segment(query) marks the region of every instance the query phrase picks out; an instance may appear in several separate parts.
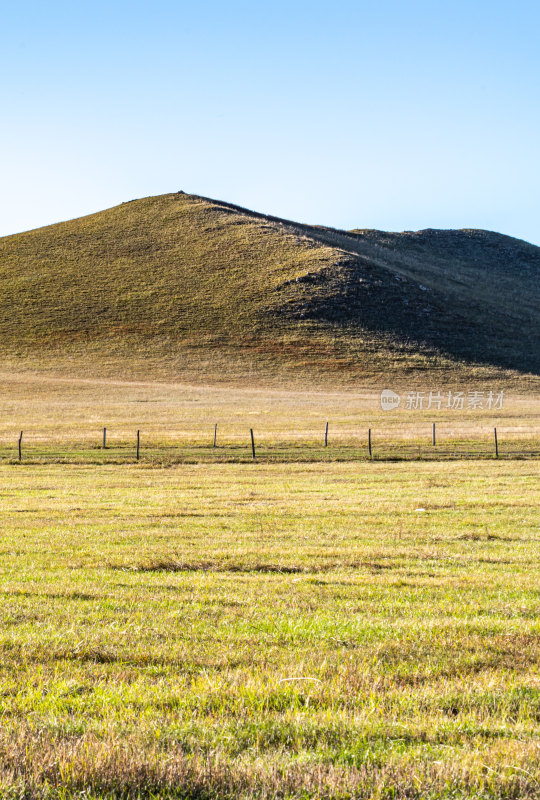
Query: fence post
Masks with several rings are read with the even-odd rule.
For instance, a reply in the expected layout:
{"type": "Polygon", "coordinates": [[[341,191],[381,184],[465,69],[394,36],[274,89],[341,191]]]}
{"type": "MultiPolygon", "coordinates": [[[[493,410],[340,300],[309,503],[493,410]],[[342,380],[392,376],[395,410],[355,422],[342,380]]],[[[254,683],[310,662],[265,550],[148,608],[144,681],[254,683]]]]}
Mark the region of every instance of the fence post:
{"type": "Polygon", "coordinates": [[[368,434],[368,443],[369,453],[370,459],[372,456],[372,434],[371,429],[370,427],[368,434]]]}
{"type": "Polygon", "coordinates": [[[214,430],[214,434],[213,447],[216,448],[217,434],[217,424],[216,422],[214,430]]]}
{"type": "Polygon", "coordinates": [[[497,429],[495,426],[494,430],[494,434],[495,452],[495,457],[498,458],[498,442],[497,433],[497,429]]]}
{"type": "Polygon", "coordinates": [[[433,425],[432,434],[432,443],[434,447],[436,444],[436,425],[434,421],[433,425]]]}
{"type": "Polygon", "coordinates": [[[136,454],[136,458],[137,462],[139,460],[140,452],[140,430],[137,430],[137,437],[136,454]]]}
{"type": "Polygon", "coordinates": [[[106,429],[104,426],[103,431],[103,449],[106,449],[106,429]]]}
{"type": "Polygon", "coordinates": [[[256,458],[255,449],[255,445],[254,438],[253,429],[250,429],[251,440],[252,452],[252,456],[254,460],[256,458]]]}
{"type": "Polygon", "coordinates": [[[19,436],[18,443],[18,449],[19,461],[22,461],[22,445],[23,431],[21,431],[19,436]]]}
{"type": "Polygon", "coordinates": [[[328,428],[329,424],[327,420],[325,428],[325,435],[324,446],[327,447],[328,445],[328,428]]]}

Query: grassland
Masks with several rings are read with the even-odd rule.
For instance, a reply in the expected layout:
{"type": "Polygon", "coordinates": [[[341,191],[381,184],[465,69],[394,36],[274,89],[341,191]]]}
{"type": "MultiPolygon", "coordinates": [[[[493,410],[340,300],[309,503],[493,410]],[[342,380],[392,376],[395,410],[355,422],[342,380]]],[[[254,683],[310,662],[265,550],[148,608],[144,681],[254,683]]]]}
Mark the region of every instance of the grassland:
{"type": "MultiPolygon", "coordinates": [[[[486,392],[482,408],[457,410],[426,408],[414,410],[406,409],[406,395],[416,384],[402,384],[403,401],[398,411],[382,412],[379,393],[371,389],[354,390],[281,390],[149,382],[129,382],[64,378],[38,374],[2,372],[0,378],[3,389],[2,413],[0,417],[0,461],[18,461],[18,434],[23,430],[23,460],[27,462],[130,463],[135,460],[136,431],[141,430],[141,461],[162,464],[181,463],[246,462],[251,460],[250,428],[254,429],[257,459],[261,462],[330,461],[364,460],[368,458],[368,429],[372,429],[372,454],[374,459],[438,459],[494,456],[493,428],[498,428],[499,457],[537,457],[540,453],[540,402],[533,392],[522,394],[507,388],[501,409],[486,409],[486,392]],[[432,446],[432,423],[437,424],[437,447],[432,446]],[[324,447],[325,422],[329,423],[328,447],[324,447]],[[213,448],[214,428],[217,423],[217,447],[213,448]],[[104,426],[107,430],[106,449],[102,448],[104,426]]],[[[453,385],[451,391],[473,391],[484,384],[473,381],[453,385]]],[[[491,384],[495,393],[502,384],[491,384]]]]}
{"type": "Polygon", "coordinates": [[[540,496],[536,463],[421,464],[197,465],[161,469],[120,466],[1,466],[1,586],[2,620],[0,772],[4,796],[37,797],[539,797],[540,696],[538,563],[540,534],[540,496]]]}
{"type": "Polygon", "coordinates": [[[0,449],[24,426],[33,447],[52,441],[59,448],[95,446],[104,424],[121,440],[140,427],[155,441],[180,442],[194,463],[174,464],[154,457],[137,464],[70,463],[0,463],[0,713],[0,796],[28,800],[90,798],[540,798],[539,552],[540,502],[537,460],[496,460],[377,462],[346,460],[356,434],[369,426],[409,443],[428,436],[434,416],[447,433],[460,427],[472,438],[497,426],[524,442],[537,434],[540,409],[534,395],[507,395],[504,410],[448,413],[379,411],[375,392],[258,390],[165,383],[128,383],[4,373],[0,449]],[[256,464],[237,454],[226,463],[209,463],[214,421],[231,447],[238,446],[253,425],[268,451],[256,464]],[[325,419],[331,419],[330,452],[326,457],[320,447],[325,419]],[[302,450],[320,448],[295,462],[290,443],[302,450]],[[269,456],[285,442],[288,446],[276,464],[269,456]]]}
{"type": "Polygon", "coordinates": [[[271,218],[212,200],[181,193],[127,203],[96,215],[0,240],[0,721],[0,796],[13,800],[258,799],[540,798],[539,554],[540,352],[539,249],[498,235],[475,231],[392,234],[335,231],[271,218]],[[505,392],[504,408],[380,410],[379,393],[383,386],[398,391],[505,392]],[[251,461],[249,429],[254,429],[258,459],[251,461]],[[141,431],[141,460],[135,463],[135,432],[141,431]],[[499,432],[500,459],[493,454],[493,427],[499,432]],[[22,463],[16,449],[20,431],[24,431],[22,463]],[[373,431],[373,459],[367,451],[368,429],[373,431]]]}

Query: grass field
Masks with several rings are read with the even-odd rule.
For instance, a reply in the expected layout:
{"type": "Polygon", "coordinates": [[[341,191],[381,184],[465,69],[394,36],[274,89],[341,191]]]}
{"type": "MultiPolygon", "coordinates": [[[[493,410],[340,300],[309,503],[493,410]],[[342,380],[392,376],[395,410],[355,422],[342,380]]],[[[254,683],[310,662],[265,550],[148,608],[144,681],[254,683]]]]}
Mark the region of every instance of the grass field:
{"type": "MultiPolygon", "coordinates": [[[[506,389],[502,409],[427,410],[406,410],[406,391],[417,388],[414,382],[397,387],[404,397],[401,407],[395,412],[382,412],[379,401],[380,393],[371,389],[351,390],[284,390],[150,382],[129,382],[64,378],[28,373],[1,373],[0,378],[3,394],[0,422],[0,461],[18,461],[18,436],[23,429],[23,460],[31,462],[122,463],[135,461],[136,430],[141,430],[141,460],[153,463],[247,462],[251,460],[250,428],[254,429],[257,457],[260,462],[329,461],[367,460],[368,454],[368,430],[372,428],[373,459],[404,459],[494,458],[493,428],[497,426],[500,458],[540,456],[540,401],[537,393],[506,389]],[[432,423],[436,424],[437,447],[432,446],[432,423]],[[328,447],[324,447],[325,422],[329,422],[328,447]],[[107,430],[107,450],[102,449],[104,426],[107,430]],[[217,423],[217,447],[213,448],[214,430],[217,423]]],[[[452,390],[470,391],[479,388],[474,381],[452,386],[452,390]]],[[[429,389],[437,389],[437,384],[424,386],[426,406],[429,389]]],[[[502,386],[493,383],[490,388],[496,393],[502,386]]]]}
{"type": "MultiPolygon", "coordinates": [[[[192,464],[0,464],[0,598],[2,605],[0,677],[0,796],[15,798],[223,797],[496,798],[540,797],[539,551],[540,531],[538,461],[399,462],[206,463],[204,458],[192,464]]],[[[218,419],[231,439],[256,425],[272,448],[282,435],[319,434],[328,416],[342,440],[367,423],[405,437],[430,433],[430,413],[383,415],[371,394],[235,391],[188,386],[77,382],[4,375],[9,391],[0,427],[2,443],[21,426],[62,446],[97,439],[104,421],[121,436],[141,426],[150,433],[202,441],[218,419]]],[[[468,425],[470,431],[511,428],[527,439],[538,429],[538,404],[534,397],[509,397],[504,411],[438,417],[445,426],[468,425]]]]}

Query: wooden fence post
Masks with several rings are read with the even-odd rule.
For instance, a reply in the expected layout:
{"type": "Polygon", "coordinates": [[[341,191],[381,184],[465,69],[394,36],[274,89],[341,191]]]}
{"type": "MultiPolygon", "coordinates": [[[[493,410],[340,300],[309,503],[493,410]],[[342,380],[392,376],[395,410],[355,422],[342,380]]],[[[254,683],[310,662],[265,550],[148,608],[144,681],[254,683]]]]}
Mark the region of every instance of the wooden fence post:
{"type": "Polygon", "coordinates": [[[216,422],[214,430],[214,434],[213,447],[216,448],[217,444],[216,445],[217,439],[217,424],[216,422]]]}
{"type": "Polygon", "coordinates": [[[103,449],[106,449],[106,429],[104,426],[103,431],[103,449]]]}
{"type": "Polygon", "coordinates": [[[137,436],[136,455],[136,459],[138,462],[140,455],[140,430],[137,430],[137,436]]]}
{"type": "Polygon", "coordinates": [[[22,461],[22,445],[23,431],[21,431],[19,436],[18,443],[18,448],[19,462],[22,461]]]}
{"type": "Polygon", "coordinates": [[[433,423],[432,436],[432,443],[434,447],[436,444],[436,425],[437,424],[433,423]]]}
{"type": "Polygon", "coordinates": [[[498,458],[498,442],[497,433],[497,429],[495,426],[494,430],[494,434],[495,452],[495,457],[498,458]]]}
{"type": "Polygon", "coordinates": [[[327,447],[328,445],[328,428],[329,424],[327,420],[325,428],[325,435],[324,446],[327,447]]]}
{"type": "Polygon", "coordinates": [[[250,429],[251,440],[252,452],[252,456],[255,461],[256,456],[255,451],[255,446],[253,429],[250,429]]]}
{"type": "Polygon", "coordinates": [[[372,434],[371,428],[370,427],[368,434],[368,443],[369,453],[370,459],[372,456],[372,438],[371,434],[372,434]]]}

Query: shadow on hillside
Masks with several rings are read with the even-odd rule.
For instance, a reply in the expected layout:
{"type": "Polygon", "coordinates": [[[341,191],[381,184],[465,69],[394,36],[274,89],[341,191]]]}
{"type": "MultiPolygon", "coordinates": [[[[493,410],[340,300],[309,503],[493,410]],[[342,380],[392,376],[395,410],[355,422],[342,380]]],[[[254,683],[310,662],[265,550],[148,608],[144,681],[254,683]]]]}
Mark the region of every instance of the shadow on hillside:
{"type": "Polygon", "coordinates": [[[343,265],[339,275],[325,274],[318,276],[310,294],[280,310],[280,314],[290,314],[297,319],[309,319],[341,326],[348,335],[354,335],[354,329],[370,332],[409,346],[417,346],[441,353],[455,359],[540,375],[540,333],[536,320],[518,319],[510,313],[501,313],[498,309],[484,308],[470,301],[447,297],[415,282],[398,276],[389,276],[389,271],[358,261],[343,265]]]}

